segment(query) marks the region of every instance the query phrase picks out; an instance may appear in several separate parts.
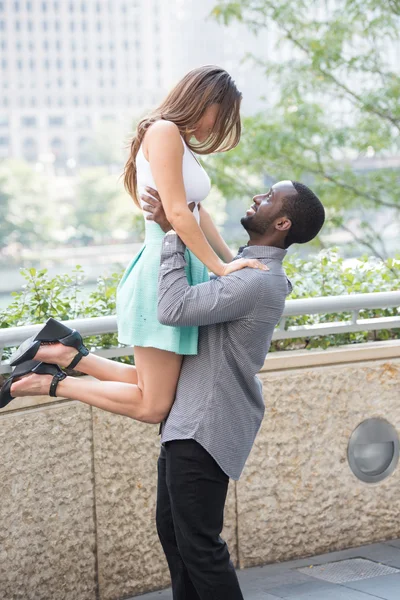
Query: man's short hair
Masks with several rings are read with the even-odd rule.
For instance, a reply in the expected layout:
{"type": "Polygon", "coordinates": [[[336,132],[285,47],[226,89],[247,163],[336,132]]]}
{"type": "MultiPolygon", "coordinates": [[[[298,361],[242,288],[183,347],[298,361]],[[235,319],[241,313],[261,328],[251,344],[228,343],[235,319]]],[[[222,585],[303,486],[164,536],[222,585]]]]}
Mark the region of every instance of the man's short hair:
{"type": "Polygon", "coordinates": [[[285,248],[288,248],[291,244],[298,243],[300,244],[308,242],[317,236],[323,225],[325,220],[325,210],[319,198],[305,185],[296,181],[291,181],[298,195],[291,195],[286,197],[283,201],[282,208],[280,212],[281,216],[286,216],[290,219],[292,224],[285,239],[285,248]]]}

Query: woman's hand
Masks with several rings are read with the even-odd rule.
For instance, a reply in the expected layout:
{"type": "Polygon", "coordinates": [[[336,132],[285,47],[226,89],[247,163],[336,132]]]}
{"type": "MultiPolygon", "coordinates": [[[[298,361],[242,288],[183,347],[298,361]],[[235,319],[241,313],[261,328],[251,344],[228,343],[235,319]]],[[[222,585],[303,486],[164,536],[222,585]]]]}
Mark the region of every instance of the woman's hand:
{"type": "Polygon", "coordinates": [[[248,267],[262,270],[267,271],[270,269],[260,261],[256,259],[249,259],[241,258],[243,259],[238,259],[231,262],[232,263],[225,264],[222,273],[219,273],[220,276],[224,276],[241,269],[248,267]]]}

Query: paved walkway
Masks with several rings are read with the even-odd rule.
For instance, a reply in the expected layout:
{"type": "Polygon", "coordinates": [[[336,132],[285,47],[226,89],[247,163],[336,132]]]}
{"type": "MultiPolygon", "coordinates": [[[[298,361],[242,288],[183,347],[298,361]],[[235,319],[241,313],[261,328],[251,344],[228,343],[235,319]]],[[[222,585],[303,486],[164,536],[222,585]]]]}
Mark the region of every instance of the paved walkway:
{"type": "MultiPolygon", "coordinates": [[[[400,600],[400,539],[311,557],[237,571],[245,600],[275,600],[282,598],[293,600],[372,600],[376,599],[389,600],[400,600]],[[378,574],[383,569],[387,574],[378,574]],[[330,566],[326,563],[337,563],[330,566]]],[[[169,589],[135,597],[145,600],[172,600],[171,590],[169,589]]]]}

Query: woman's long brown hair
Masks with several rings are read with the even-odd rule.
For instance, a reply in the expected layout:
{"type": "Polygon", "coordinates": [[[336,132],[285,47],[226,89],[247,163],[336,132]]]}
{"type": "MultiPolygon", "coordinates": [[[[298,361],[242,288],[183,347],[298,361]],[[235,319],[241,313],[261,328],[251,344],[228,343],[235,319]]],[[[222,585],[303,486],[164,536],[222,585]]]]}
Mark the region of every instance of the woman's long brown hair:
{"type": "Polygon", "coordinates": [[[156,121],[162,119],[174,122],[178,127],[182,136],[195,131],[197,124],[209,106],[216,103],[220,105],[217,118],[214,127],[206,141],[195,145],[187,143],[188,147],[193,151],[199,154],[208,154],[218,151],[227,151],[235,147],[240,141],[241,130],[240,111],[241,95],[230,75],[224,70],[216,66],[207,65],[192,70],[175,86],[163,102],[153,111],[139,122],[136,132],[130,146],[130,156],[125,166],[124,173],[124,186],[139,208],[141,208],[138,195],[137,184],[136,156],[148,128],[156,121]]]}

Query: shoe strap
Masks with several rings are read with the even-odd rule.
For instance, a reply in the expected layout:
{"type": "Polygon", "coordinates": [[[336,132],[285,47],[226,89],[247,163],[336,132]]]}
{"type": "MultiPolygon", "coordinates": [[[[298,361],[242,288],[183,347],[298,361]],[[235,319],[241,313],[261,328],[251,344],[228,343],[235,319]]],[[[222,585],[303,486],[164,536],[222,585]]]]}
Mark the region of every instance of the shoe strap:
{"type": "Polygon", "coordinates": [[[69,365],[68,364],[67,368],[74,368],[80,361],[83,357],[88,355],[89,351],[85,346],[81,346],[76,355],[69,365]]]}
{"type": "Polygon", "coordinates": [[[58,385],[60,381],[66,378],[66,374],[62,372],[59,372],[54,375],[50,387],[49,395],[52,397],[56,397],[56,390],[58,385]]]}

